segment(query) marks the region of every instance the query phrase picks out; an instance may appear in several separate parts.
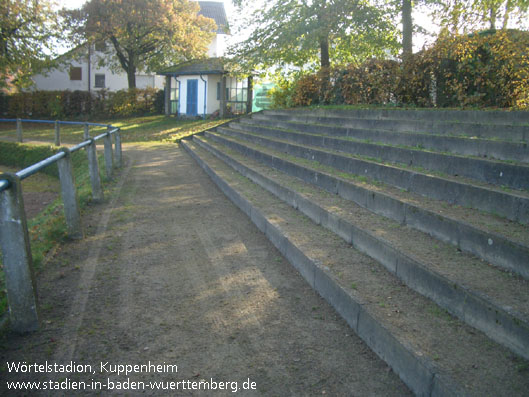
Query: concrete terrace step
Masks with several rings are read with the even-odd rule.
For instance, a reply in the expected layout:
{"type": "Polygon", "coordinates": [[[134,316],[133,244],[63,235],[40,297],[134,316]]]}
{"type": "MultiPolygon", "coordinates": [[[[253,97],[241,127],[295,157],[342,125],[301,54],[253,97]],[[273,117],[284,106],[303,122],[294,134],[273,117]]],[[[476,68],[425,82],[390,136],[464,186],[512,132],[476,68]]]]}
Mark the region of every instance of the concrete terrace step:
{"type": "Polygon", "coordinates": [[[529,165],[510,164],[502,162],[425,151],[420,149],[410,149],[378,144],[355,141],[339,138],[335,138],[324,135],[297,132],[286,130],[234,122],[229,124],[230,128],[241,130],[269,137],[276,138],[308,146],[316,146],[361,156],[367,156],[385,161],[419,167],[434,171],[438,171],[450,175],[460,175],[487,183],[518,189],[529,189],[529,165]]]}
{"type": "Polygon", "coordinates": [[[201,138],[195,138],[195,142],[245,176],[303,213],[314,221],[340,236],[355,248],[379,262],[411,288],[434,301],[467,323],[485,332],[488,336],[529,360],[529,284],[524,280],[505,276],[502,272],[491,267],[476,258],[462,255],[454,248],[440,244],[432,238],[373,214],[351,202],[320,190],[295,178],[278,172],[222,145],[209,142],[201,138]],[[492,296],[487,295],[492,289],[498,292],[492,296]],[[510,313],[501,307],[510,307],[510,313]]]}
{"type": "Polygon", "coordinates": [[[374,119],[392,119],[442,121],[448,121],[481,123],[519,125],[529,125],[529,111],[485,111],[465,110],[443,109],[405,109],[401,108],[385,109],[336,109],[320,108],[302,109],[278,110],[270,110],[270,112],[283,112],[284,114],[297,113],[309,113],[321,117],[348,117],[374,119]]]}
{"type": "Polygon", "coordinates": [[[238,130],[222,127],[217,132],[271,148],[298,157],[318,162],[333,167],[337,170],[377,180],[427,197],[477,209],[502,216],[510,220],[526,224],[529,223],[529,195],[522,192],[510,193],[505,192],[492,186],[481,186],[477,183],[471,184],[463,178],[447,177],[440,177],[376,162],[329,150],[299,145],[286,142],[282,140],[267,138],[238,130]]]}
{"type": "Polygon", "coordinates": [[[314,289],[330,302],[368,346],[387,362],[408,386],[418,395],[522,395],[529,387],[529,378],[519,369],[527,365],[527,361],[515,357],[508,350],[493,342],[484,335],[447,314],[435,304],[405,286],[377,262],[353,249],[349,245],[329,231],[314,224],[303,215],[239,174],[203,149],[197,147],[192,143],[182,143],[185,147],[227,196],[247,214],[258,227],[301,273],[314,289]]]}
{"type": "Polygon", "coordinates": [[[435,202],[429,202],[429,207],[424,205],[426,200],[419,197],[405,197],[403,193],[389,187],[361,184],[354,180],[334,175],[323,167],[315,168],[296,158],[287,158],[281,153],[250,145],[209,132],[205,136],[260,162],[355,203],[368,210],[428,234],[444,242],[450,243],[463,251],[473,254],[495,265],[518,274],[529,280],[529,236],[525,226],[509,222],[498,228],[502,233],[493,232],[486,224],[495,220],[475,211],[470,220],[486,221],[475,224],[463,221],[462,212],[473,212],[469,210],[443,206],[435,202]],[[508,236],[518,235],[518,241],[508,236]]]}
{"type": "Polygon", "coordinates": [[[262,117],[272,117],[277,120],[322,124],[328,123],[337,124],[348,127],[356,128],[377,129],[400,132],[428,133],[437,135],[466,136],[482,138],[494,138],[508,141],[529,142],[529,122],[526,124],[495,124],[488,122],[435,121],[430,119],[416,120],[412,120],[404,118],[394,119],[385,119],[355,118],[346,113],[340,116],[319,116],[311,112],[305,111],[271,110],[269,111],[264,111],[262,115],[256,115],[257,118],[262,117]]]}
{"type": "Polygon", "coordinates": [[[428,134],[387,131],[376,129],[363,129],[346,127],[333,123],[332,118],[325,124],[309,124],[298,122],[283,121],[270,117],[255,115],[251,118],[240,119],[240,124],[247,124],[256,126],[271,127],[294,131],[338,137],[345,137],[359,141],[398,145],[414,148],[423,148],[439,152],[448,152],[456,154],[511,161],[529,162],[529,145],[525,142],[510,142],[497,140],[462,137],[456,137],[428,134]]]}

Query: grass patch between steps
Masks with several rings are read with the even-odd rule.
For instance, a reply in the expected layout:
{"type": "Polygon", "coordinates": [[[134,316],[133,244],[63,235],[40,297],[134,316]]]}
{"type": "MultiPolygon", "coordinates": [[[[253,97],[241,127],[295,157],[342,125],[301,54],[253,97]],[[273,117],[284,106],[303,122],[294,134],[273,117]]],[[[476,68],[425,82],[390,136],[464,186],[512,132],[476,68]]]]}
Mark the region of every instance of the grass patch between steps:
{"type": "MultiPolygon", "coordinates": [[[[335,155],[353,159],[373,162],[383,166],[387,166],[403,170],[412,171],[430,176],[442,178],[453,182],[464,183],[475,186],[482,187],[498,191],[502,191],[511,194],[521,194],[519,193],[529,194],[529,189],[515,189],[504,186],[492,185],[485,182],[471,179],[466,177],[458,176],[456,180],[450,175],[439,171],[427,169],[421,166],[399,163],[395,163],[378,158],[358,154],[354,154],[347,152],[341,152],[336,150],[296,143],[286,140],[278,138],[263,137],[255,133],[245,131],[241,133],[269,140],[304,148],[311,149],[335,155]]],[[[230,136],[230,138],[237,140],[241,139],[244,140],[244,138],[230,136]]],[[[258,143],[249,142],[260,147],[264,146],[258,143]]]]}
{"type": "MultiPolygon", "coordinates": [[[[338,136],[323,134],[325,133],[320,134],[313,132],[307,132],[274,126],[257,126],[260,128],[275,130],[292,134],[304,135],[341,140],[356,143],[363,143],[386,147],[391,147],[423,152],[469,158],[479,160],[490,160],[507,164],[519,164],[519,162],[512,160],[503,160],[492,157],[483,158],[479,156],[455,154],[448,151],[435,150],[431,148],[428,148],[421,144],[414,145],[393,144],[377,140],[369,139],[363,139],[339,135],[338,136]]],[[[446,137],[454,137],[460,139],[466,139],[472,141],[479,139],[480,141],[507,142],[511,142],[502,140],[488,139],[456,135],[439,135],[427,133],[423,133],[423,135],[441,138],[446,137]]],[[[329,126],[343,128],[343,127],[335,125],[329,125],[310,123],[302,123],[290,122],[293,124],[317,126],[323,129],[329,126]]],[[[419,134],[421,133],[416,133],[398,132],[401,134],[419,134]]],[[[380,130],[390,133],[393,131],[380,130]]]]}

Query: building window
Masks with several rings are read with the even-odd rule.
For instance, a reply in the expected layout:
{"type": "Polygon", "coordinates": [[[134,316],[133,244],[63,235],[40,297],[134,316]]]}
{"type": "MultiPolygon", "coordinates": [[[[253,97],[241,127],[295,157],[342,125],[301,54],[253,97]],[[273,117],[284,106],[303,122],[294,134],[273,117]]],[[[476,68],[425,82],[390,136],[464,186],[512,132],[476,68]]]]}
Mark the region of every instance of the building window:
{"type": "Polygon", "coordinates": [[[105,88],[105,74],[95,74],[95,87],[98,88],[105,88]]]}
{"type": "Polygon", "coordinates": [[[74,81],[75,80],[81,81],[82,79],[82,68],[80,67],[75,67],[71,66],[70,69],[70,80],[74,81]]]}
{"type": "Polygon", "coordinates": [[[95,43],[95,50],[101,52],[102,52],[106,51],[107,47],[106,42],[104,41],[99,41],[95,43]]]}

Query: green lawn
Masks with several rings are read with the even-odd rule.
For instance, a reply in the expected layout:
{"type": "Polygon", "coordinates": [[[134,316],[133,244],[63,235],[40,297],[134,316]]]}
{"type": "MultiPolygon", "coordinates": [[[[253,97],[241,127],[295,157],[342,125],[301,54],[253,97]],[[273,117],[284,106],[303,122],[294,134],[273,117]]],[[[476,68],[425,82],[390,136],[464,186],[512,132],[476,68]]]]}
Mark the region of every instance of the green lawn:
{"type": "MultiPolygon", "coordinates": [[[[166,117],[162,115],[134,117],[112,120],[90,120],[91,122],[109,124],[121,128],[123,142],[175,142],[186,137],[214,127],[227,121],[226,119],[222,120],[184,120],[166,117]]],[[[23,123],[23,137],[24,141],[54,142],[54,124],[41,124],[23,123]]],[[[71,144],[80,143],[83,139],[84,126],[61,125],[61,143],[71,144]]],[[[0,139],[9,139],[14,140],[16,136],[16,128],[15,123],[0,123],[0,139]]],[[[90,135],[95,136],[105,131],[105,127],[90,127],[90,135]]]]}

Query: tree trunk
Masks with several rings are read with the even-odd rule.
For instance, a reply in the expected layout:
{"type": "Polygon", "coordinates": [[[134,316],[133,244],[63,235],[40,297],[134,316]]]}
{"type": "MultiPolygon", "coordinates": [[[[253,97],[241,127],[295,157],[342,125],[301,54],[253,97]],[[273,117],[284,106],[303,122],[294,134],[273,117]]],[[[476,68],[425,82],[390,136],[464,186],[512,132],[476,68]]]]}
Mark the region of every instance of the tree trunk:
{"type": "Polygon", "coordinates": [[[412,9],[412,5],[411,0],[402,0],[402,16],[403,34],[402,45],[403,49],[402,56],[404,60],[413,53],[413,47],[412,38],[413,32],[412,9]]]}
{"type": "Polygon", "coordinates": [[[322,69],[325,68],[329,68],[330,66],[329,46],[328,35],[320,38],[320,65],[322,69]]]}
{"type": "Polygon", "coordinates": [[[491,30],[495,30],[496,28],[496,11],[492,6],[489,11],[490,19],[490,28],[491,30]]]}
{"type": "Polygon", "coordinates": [[[318,5],[319,9],[317,13],[317,17],[320,31],[319,34],[320,56],[320,66],[322,69],[330,67],[329,44],[329,34],[326,19],[326,0],[322,0],[320,4],[318,5]]]}
{"type": "Polygon", "coordinates": [[[129,63],[129,66],[127,70],[128,86],[129,89],[134,88],[136,88],[136,70],[135,66],[131,63],[129,63]]]}
{"type": "Polygon", "coordinates": [[[136,72],[135,59],[135,55],[133,51],[126,49],[122,49],[116,37],[112,35],[110,38],[116,52],[116,55],[123,70],[127,73],[128,85],[128,89],[136,88],[136,80],[135,76],[136,72]]]}

